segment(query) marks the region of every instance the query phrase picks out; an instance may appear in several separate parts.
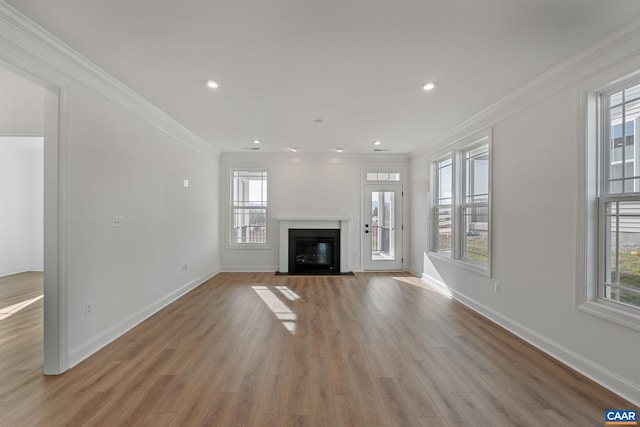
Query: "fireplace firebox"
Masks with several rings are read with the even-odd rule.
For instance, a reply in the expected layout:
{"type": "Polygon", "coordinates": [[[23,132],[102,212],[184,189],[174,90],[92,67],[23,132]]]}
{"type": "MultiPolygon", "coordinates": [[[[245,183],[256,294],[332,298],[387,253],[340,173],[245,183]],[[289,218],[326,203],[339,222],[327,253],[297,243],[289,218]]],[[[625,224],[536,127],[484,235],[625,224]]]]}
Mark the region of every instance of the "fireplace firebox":
{"type": "Polygon", "coordinates": [[[340,229],[289,229],[289,274],[336,274],[340,273],[340,229]]]}

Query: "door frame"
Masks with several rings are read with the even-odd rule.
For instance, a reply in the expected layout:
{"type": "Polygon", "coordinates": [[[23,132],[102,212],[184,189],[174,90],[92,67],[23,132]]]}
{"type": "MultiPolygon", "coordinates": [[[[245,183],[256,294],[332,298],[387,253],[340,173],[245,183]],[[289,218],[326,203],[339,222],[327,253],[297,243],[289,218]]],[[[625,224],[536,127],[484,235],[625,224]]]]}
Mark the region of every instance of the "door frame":
{"type": "Polygon", "coordinates": [[[362,223],[360,229],[361,236],[362,260],[362,265],[363,271],[400,271],[404,269],[404,256],[405,252],[404,235],[404,219],[405,215],[404,190],[404,185],[401,181],[387,182],[374,181],[372,182],[364,182],[362,188],[362,223]],[[378,261],[381,263],[379,268],[370,264],[376,262],[368,259],[370,255],[366,250],[371,248],[367,243],[367,236],[365,224],[369,221],[370,206],[367,207],[368,193],[375,189],[382,191],[386,189],[400,193],[396,195],[394,216],[395,218],[395,230],[397,234],[396,243],[396,249],[397,255],[394,261],[399,263],[399,268],[396,263],[392,268],[384,267],[385,261],[378,261]]]}
{"type": "MultiPolygon", "coordinates": [[[[29,23],[21,17],[11,16],[17,19],[17,23],[3,27],[0,39],[0,67],[5,69],[30,81],[44,89],[44,259],[44,296],[43,337],[44,347],[43,374],[48,375],[58,375],[68,370],[68,285],[67,264],[68,242],[68,124],[68,79],[46,61],[26,47],[34,41],[29,39],[30,31],[21,31],[20,25],[24,24],[29,28],[29,23]]],[[[12,11],[0,6],[0,16],[13,15],[12,11]]]]}

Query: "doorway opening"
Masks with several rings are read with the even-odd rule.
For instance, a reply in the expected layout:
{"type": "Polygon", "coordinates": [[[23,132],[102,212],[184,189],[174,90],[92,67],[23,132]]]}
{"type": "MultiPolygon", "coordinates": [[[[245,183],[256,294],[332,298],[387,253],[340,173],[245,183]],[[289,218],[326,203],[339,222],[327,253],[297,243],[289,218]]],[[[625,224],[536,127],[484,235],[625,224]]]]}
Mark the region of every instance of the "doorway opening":
{"type": "MultiPolygon", "coordinates": [[[[20,328],[20,334],[13,330],[11,334],[38,340],[30,343],[20,339],[19,344],[4,346],[3,351],[10,352],[11,356],[3,354],[2,361],[21,363],[20,368],[30,370],[22,363],[37,360],[36,373],[59,374],[67,370],[66,353],[66,326],[63,321],[66,305],[60,296],[64,290],[64,272],[61,268],[60,240],[62,219],[66,214],[65,204],[60,202],[67,184],[59,178],[66,176],[61,171],[66,168],[66,159],[60,155],[60,102],[65,98],[59,87],[52,87],[25,69],[15,67],[9,62],[0,62],[0,87],[4,94],[0,102],[0,160],[12,166],[1,167],[0,202],[5,208],[0,210],[0,223],[11,228],[9,233],[2,232],[3,246],[0,250],[0,278],[4,286],[4,297],[0,302],[0,321],[7,325],[11,322],[20,328]],[[22,322],[15,322],[28,314],[33,314],[22,322]],[[28,325],[30,334],[21,334],[28,325]],[[8,280],[14,287],[9,293],[8,280]]],[[[42,72],[34,67],[33,72],[42,72]]],[[[5,327],[1,332],[8,334],[5,327]]]]}
{"type": "Polygon", "coordinates": [[[364,237],[363,245],[365,270],[401,270],[403,265],[402,250],[402,201],[403,193],[401,184],[364,185],[364,237]]]}

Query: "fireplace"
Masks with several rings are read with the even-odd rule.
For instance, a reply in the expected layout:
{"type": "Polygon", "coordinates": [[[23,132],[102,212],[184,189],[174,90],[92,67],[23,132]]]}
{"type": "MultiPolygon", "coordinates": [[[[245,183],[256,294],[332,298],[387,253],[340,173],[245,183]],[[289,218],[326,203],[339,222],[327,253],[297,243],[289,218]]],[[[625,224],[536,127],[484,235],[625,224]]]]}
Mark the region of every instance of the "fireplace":
{"type": "MultiPolygon", "coordinates": [[[[301,215],[290,215],[277,218],[278,224],[278,265],[277,274],[313,274],[311,273],[296,273],[290,270],[290,230],[312,230],[316,231],[327,230],[339,230],[338,234],[339,238],[335,241],[333,251],[334,257],[337,257],[339,261],[335,263],[334,268],[330,274],[349,274],[349,253],[350,219],[347,217],[337,216],[305,217],[301,215]]],[[[316,274],[325,274],[323,273],[313,273],[316,274]]]]}
{"type": "Polygon", "coordinates": [[[335,274],[340,273],[340,229],[289,229],[289,245],[288,249],[289,255],[288,270],[290,274],[335,274]]]}

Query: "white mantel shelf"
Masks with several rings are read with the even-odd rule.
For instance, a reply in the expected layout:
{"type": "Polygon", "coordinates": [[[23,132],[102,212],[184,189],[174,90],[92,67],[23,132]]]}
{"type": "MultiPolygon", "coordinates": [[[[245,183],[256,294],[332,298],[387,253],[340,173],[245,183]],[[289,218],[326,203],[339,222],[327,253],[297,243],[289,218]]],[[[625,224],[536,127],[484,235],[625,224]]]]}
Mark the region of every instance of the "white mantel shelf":
{"type": "Polygon", "coordinates": [[[350,221],[350,218],[341,216],[332,216],[312,217],[290,216],[285,217],[279,217],[275,219],[278,221],[350,221]]]}
{"type": "Polygon", "coordinates": [[[349,226],[350,218],[339,216],[307,217],[294,216],[276,217],[279,225],[279,270],[282,274],[288,272],[289,242],[289,230],[302,228],[311,229],[340,229],[340,272],[349,272],[349,226]]]}

